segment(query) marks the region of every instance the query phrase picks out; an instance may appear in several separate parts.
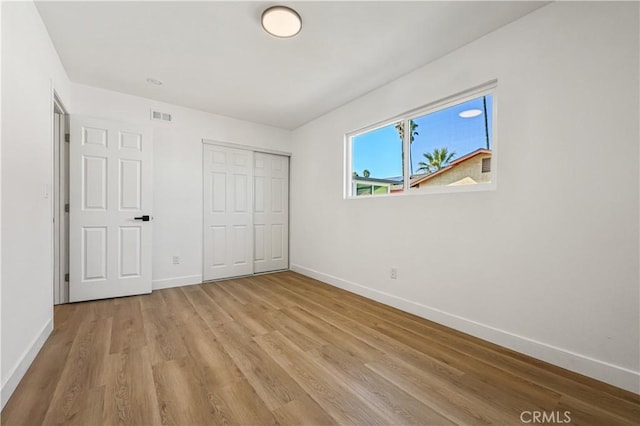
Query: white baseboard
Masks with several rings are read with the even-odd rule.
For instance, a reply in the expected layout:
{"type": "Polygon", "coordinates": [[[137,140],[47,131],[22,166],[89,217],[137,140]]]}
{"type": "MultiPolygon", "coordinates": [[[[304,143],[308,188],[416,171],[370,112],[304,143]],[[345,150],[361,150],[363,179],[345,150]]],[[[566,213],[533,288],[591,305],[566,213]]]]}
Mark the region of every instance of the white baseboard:
{"type": "Polygon", "coordinates": [[[635,393],[640,394],[640,372],[631,370],[532,339],[490,326],[431,307],[384,292],[377,290],[299,265],[291,265],[291,270],[307,276],[368,298],[477,337],[558,366],[635,393]]]}
{"type": "Polygon", "coordinates": [[[1,396],[0,405],[2,410],[11,396],[26,373],[28,369],[41,349],[53,330],[53,321],[51,317],[45,324],[36,337],[22,355],[17,363],[9,374],[6,380],[3,384],[0,392],[1,396]]]}
{"type": "Polygon", "coordinates": [[[178,287],[188,285],[198,284],[202,283],[202,275],[192,275],[188,276],[184,276],[171,278],[167,279],[153,280],[152,283],[152,289],[155,290],[167,288],[178,287]]]}

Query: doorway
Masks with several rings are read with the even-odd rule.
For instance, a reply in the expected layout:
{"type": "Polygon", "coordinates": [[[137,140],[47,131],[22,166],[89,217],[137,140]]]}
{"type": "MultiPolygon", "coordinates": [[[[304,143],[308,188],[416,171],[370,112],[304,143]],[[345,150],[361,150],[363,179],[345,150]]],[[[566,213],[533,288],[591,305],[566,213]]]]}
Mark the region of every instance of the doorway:
{"type": "Polygon", "coordinates": [[[54,275],[53,279],[54,287],[54,305],[61,304],[69,302],[69,115],[57,95],[54,94],[53,117],[53,208],[53,246],[54,262],[53,269],[54,275]]]}

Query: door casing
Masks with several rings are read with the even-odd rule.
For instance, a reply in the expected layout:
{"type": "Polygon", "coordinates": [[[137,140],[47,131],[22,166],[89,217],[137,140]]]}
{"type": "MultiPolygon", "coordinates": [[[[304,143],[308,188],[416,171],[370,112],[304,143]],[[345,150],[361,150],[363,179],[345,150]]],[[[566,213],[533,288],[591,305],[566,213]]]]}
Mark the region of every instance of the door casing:
{"type": "Polygon", "coordinates": [[[69,146],[68,141],[69,115],[54,91],[53,100],[53,209],[53,287],[54,305],[61,304],[69,302],[68,286],[69,260],[68,242],[69,234],[69,216],[67,208],[69,193],[69,146]]]}

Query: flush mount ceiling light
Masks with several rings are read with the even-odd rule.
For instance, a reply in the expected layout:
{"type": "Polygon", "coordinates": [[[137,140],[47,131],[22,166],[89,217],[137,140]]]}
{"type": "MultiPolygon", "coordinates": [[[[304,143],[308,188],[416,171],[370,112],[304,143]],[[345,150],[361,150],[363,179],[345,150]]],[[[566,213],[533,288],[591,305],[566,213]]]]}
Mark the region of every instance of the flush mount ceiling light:
{"type": "Polygon", "coordinates": [[[163,84],[163,82],[157,79],[151,78],[147,78],[146,81],[150,84],[157,85],[159,86],[163,84]]]}
{"type": "Polygon", "coordinates": [[[293,37],[299,33],[302,27],[302,21],[300,15],[294,10],[285,6],[274,6],[269,8],[268,8],[263,12],[261,20],[262,26],[266,32],[276,37],[283,38],[293,37]]]}
{"type": "Polygon", "coordinates": [[[482,114],[482,110],[478,109],[468,109],[470,110],[465,110],[459,113],[460,118],[471,118],[476,117],[482,114]]]}

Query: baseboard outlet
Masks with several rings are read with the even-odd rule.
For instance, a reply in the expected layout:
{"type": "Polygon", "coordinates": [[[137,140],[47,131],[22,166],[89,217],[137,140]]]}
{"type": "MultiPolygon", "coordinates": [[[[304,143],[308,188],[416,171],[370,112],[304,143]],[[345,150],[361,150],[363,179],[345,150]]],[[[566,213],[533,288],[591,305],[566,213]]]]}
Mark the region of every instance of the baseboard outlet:
{"type": "Polygon", "coordinates": [[[393,307],[510,349],[563,368],[635,393],[640,395],[640,372],[631,370],[532,339],[490,326],[453,314],[349,281],[299,265],[292,265],[290,270],[393,307]]]}
{"type": "Polygon", "coordinates": [[[202,275],[192,275],[188,276],[184,276],[165,279],[155,280],[152,281],[152,289],[155,290],[177,287],[188,285],[198,284],[202,283],[202,275]]]}
{"type": "Polygon", "coordinates": [[[46,323],[32,342],[22,355],[17,363],[9,374],[6,380],[3,384],[0,392],[1,396],[0,404],[1,406],[0,410],[4,408],[5,405],[15,390],[53,330],[53,320],[51,317],[46,323]]]}

